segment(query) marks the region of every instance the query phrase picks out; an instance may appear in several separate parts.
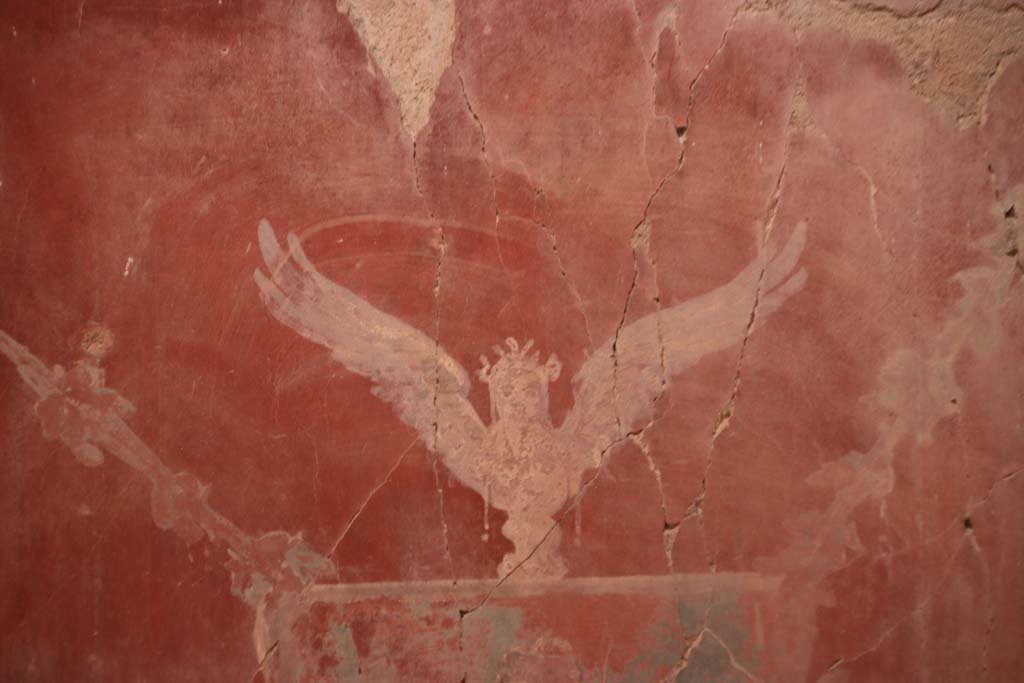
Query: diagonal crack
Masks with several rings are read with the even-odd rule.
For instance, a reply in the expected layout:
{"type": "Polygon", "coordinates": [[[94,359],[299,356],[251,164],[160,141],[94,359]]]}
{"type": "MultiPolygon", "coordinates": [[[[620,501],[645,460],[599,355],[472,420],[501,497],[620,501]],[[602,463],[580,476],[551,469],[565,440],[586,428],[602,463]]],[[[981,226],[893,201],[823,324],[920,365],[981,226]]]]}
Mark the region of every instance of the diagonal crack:
{"type": "Polygon", "coordinates": [[[670,683],[676,681],[680,673],[687,668],[694,651],[700,646],[705,637],[713,638],[725,651],[733,668],[743,674],[748,680],[760,683],[746,668],[739,664],[731,649],[719,635],[710,628],[710,622],[711,610],[714,604],[715,590],[713,589],[709,594],[708,601],[706,605],[702,624],[696,635],[687,646],[679,660],[665,677],[659,683],[670,683]]]}
{"type": "Polygon", "coordinates": [[[574,511],[581,503],[585,495],[596,482],[603,470],[607,455],[613,450],[627,441],[641,434],[648,428],[646,424],[643,428],[630,432],[607,445],[601,452],[599,456],[599,463],[595,469],[595,474],[588,479],[581,485],[580,490],[574,497],[572,502],[558,516],[542,537],[526,556],[513,567],[491,587],[480,602],[471,608],[459,610],[460,620],[483,607],[487,603],[494,592],[513,576],[522,566],[526,564],[543,545],[556,528],[560,526],[569,513],[574,511]]]}
{"type": "Polygon", "coordinates": [[[892,246],[883,233],[880,226],[877,200],[878,188],[873,178],[863,166],[855,161],[828,135],[826,131],[812,121],[808,124],[808,128],[817,133],[839,160],[846,164],[858,175],[863,179],[868,191],[868,201],[873,229],[881,246],[887,255],[891,257],[893,253],[892,246]]]}
{"type": "MultiPolygon", "coordinates": [[[[702,530],[704,530],[703,505],[707,495],[709,477],[713,461],[713,455],[717,439],[728,427],[735,410],[735,406],[741,381],[741,375],[746,349],[756,321],[766,266],[762,266],[754,293],[754,300],[740,347],[733,379],[731,392],[726,404],[720,412],[711,431],[711,439],[706,458],[704,474],[700,483],[700,490],[690,506],[699,517],[702,530]]],[[[715,573],[717,566],[716,554],[708,549],[708,563],[710,572],[715,573]]],[[[777,205],[777,197],[773,197],[769,210],[770,220],[774,221],[774,210],[777,205]]],[[[777,182],[776,192],[780,191],[782,180],[785,170],[785,162],[777,182]]],[[[766,227],[765,242],[770,228],[766,227]]],[[[705,532],[705,544],[707,539],[705,532]]]]}
{"type": "MultiPolygon", "coordinates": [[[[754,294],[754,301],[741,344],[729,399],[721,411],[712,429],[712,451],[716,439],[727,429],[731,421],[741,381],[741,373],[747,346],[756,321],[767,263],[764,263],[759,274],[754,294]]],[[[791,138],[791,131],[787,130],[782,163],[768,205],[764,221],[764,229],[759,252],[764,251],[774,227],[781,200],[783,185],[787,166],[789,149],[791,138]]],[[[788,119],[792,121],[792,114],[788,119]]]]}
{"type": "Polygon", "coordinates": [[[273,643],[260,660],[256,669],[253,673],[250,680],[254,682],[263,671],[264,667],[272,655],[276,653],[280,643],[279,639],[273,643]]]}
{"type": "MultiPolygon", "coordinates": [[[[619,370],[619,359],[618,346],[621,332],[625,325],[629,308],[639,280],[639,264],[636,247],[631,247],[633,260],[633,275],[620,318],[613,339],[611,348],[612,366],[612,393],[617,430],[621,439],[624,430],[619,410],[621,403],[620,399],[618,378],[619,370]]],[[[634,228],[634,234],[639,230],[644,220],[634,228]]],[[[662,377],[662,392],[659,392],[658,398],[663,391],[664,383],[664,377],[662,377]]],[[[651,200],[649,200],[644,212],[645,216],[651,200]]],[[[664,183],[664,178],[659,189],[664,183]]]]}
{"type": "Polygon", "coordinates": [[[715,640],[725,651],[732,667],[746,677],[750,681],[760,683],[760,680],[738,662],[731,649],[721,637],[714,631],[707,627],[703,631],[715,640]]]}
{"type": "Polygon", "coordinates": [[[827,677],[832,671],[856,661],[876,650],[901,626],[925,609],[939,594],[943,586],[951,575],[964,546],[963,539],[951,557],[940,579],[930,593],[904,616],[898,619],[882,632],[878,638],[868,647],[849,657],[839,657],[818,679],[819,683],[827,677]]]}
{"type": "MultiPolygon", "coordinates": [[[[712,64],[721,53],[727,43],[729,35],[734,28],[738,18],[743,9],[742,3],[733,14],[722,36],[720,43],[701,69],[694,77],[689,85],[688,92],[688,99],[685,122],[690,126],[695,99],[695,95],[697,87],[712,64]]],[[[706,474],[701,484],[701,490],[698,497],[702,504],[706,490],[706,474]]],[[[685,139],[686,131],[683,131],[684,149],[680,157],[678,169],[682,166],[685,153],[685,139]]],[[[743,344],[745,345],[752,325],[748,324],[743,344]]],[[[757,284],[759,291],[764,272],[763,269],[757,284]]],[[[781,174],[780,175],[776,190],[781,183],[781,174]]],[[[710,452],[708,458],[708,469],[710,466],[710,452]]],[[[755,311],[757,303],[757,298],[755,294],[755,311]]],[[[768,212],[771,213],[771,205],[768,212]]]]}
{"type": "Polygon", "coordinates": [[[678,662],[659,683],[673,683],[677,680],[679,675],[688,667],[690,658],[695,650],[700,646],[707,631],[706,622],[698,632],[694,639],[688,643],[678,662]]]}
{"type": "MultiPolygon", "coordinates": [[[[708,483],[713,462],[713,455],[717,439],[728,426],[734,413],[741,380],[742,369],[747,346],[755,325],[767,263],[763,263],[754,292],[753,303],[738,355],[730,395],[711,430],[711,438],[706,457],[705,467],[698,492],[684,517],[697,516],[704,541],[706,559],[710,573],[717,574],[717,553],[709,541],[703,510],[708,493],[708,483]]],[[[791,101],[781,166],[766,210],[763,233],[759,250],[763,253],[774,226],[780,204],[794,122],[794,114],[796,110],[798,90],[795,86],[791,101]]],[[[741,7],[733,16],[717,54],[724,46],[728,34],[740,13],[741,7]]],[[[709,597],[709,610],[713,597],[713,590],[709,597]]],[[[707,65],[701,73],[707,70],[707,65]]]]}
{"type": "MultiPolygon", "coordinates": [[[[573,280],[569,277],[558,249],[556,232],[543,221],[535,217],[533,221],[545,235],[549,242],[562,279],[574,300],[576,306],[583,320],[589,349],[595,349],[591,329],[584,302],[573,280]]],[[[544,199],[544,193],[542,189],[535,189],[535,201],[544,199]]],[[[534,216],[539,215],[535,208],[534,216]]]]}
{"type": "Polygon", "coordinates": [[[972,505],[972,509],[983,504],[987,504],[996,487],[1001,484],[1010,481],[1019,475],[1024,472],[1024,468],[1019,468],[1008,472],[998,477],[989,488],[985,495],[978,501],[972,505]]]}
{"type": "Polygon", "coordinates": [[[359,517],[376,494],[387,485],[392,476],[402,463],[405,457],[415,444],[421,439],[417,435],[402,452],[395,461],[384,477],[369,493],[364,499],[357,510],[345,526],[338,538],[332,545],[328,553],[328,557],[332,557],[359,517]]]}

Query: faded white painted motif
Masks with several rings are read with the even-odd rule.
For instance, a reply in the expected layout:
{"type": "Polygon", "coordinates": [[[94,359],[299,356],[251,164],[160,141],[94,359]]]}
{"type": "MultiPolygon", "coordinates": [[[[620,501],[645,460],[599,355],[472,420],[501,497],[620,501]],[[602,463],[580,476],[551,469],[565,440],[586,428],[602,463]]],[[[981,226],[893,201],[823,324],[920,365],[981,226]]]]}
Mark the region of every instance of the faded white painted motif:
{"type": "Polygon", "coordinates": [[[561,425],[552,424],[548,403],[548,384],[558,380],[562,366],[553,354],[543,363],[531,343],[507,339],[493,361],[483,356],[478,378],[489,385],[491,416],[486,425],[467,400],[471,376],[429,336],[373,306],[348,289],[325,278],[308,260],[297,237],[289,233],[287,253],[282,250],[268,221],[259,225],[259,241],[268,271],[256,270],[255,279],[271,315],[303,336],[330,349],[338,362],[375,383],[374,395],[392,404],[401,420],[414,429],[460,481],[478,492],[486,502],[509,513],[501,532],[516,546],[499,567],[499,577],[522,565],[522,574],[535,577],[561,577],[567,571],[558,550],[559,531],[552,517],[580,492],[585,471],[600,467],[612,449],[653,419],[653,406],[670,377],[686,370],[706,355],[740,343],[752,322],[751,310],[761,318],[773,312],[805,284],[806,272],[796,267],[805,244],[806,226],[799,224],[781,251],[767,244],[754,261],[726,285],[626,325],[597,349],[573,379],[574,406],[561,425]]]}
{"type": "Polygon", "coordinates": [[[93,467],[102,465],[110,454],[151,483],[151,515],[160,529],[172,531],[189,545],[205,538],[227,549],[230,558],[227,565],[232,575],[232,591],[252,607],[260,609],[265,596],[273,590],[298,590],[319,581],[336,578],[337,572],[332,562],[311,549],[300,536],[275,530],[258,537],[250,536],[208,504],[209,488],[189,473],[173,471],[131,428],[125,420],[135,411],[130,402],[105,384],[105,372],[99,361],[113,343],[111,331],[99,326],[92,326],[83,334],[82,347],[87,356],[67,369],[60,365],[50,368],[21,344],[0,330],[0,354],[10,360],[23,380],[38,397],[33,409],[46,437],[64,443],[82,465],[93,467]]]}

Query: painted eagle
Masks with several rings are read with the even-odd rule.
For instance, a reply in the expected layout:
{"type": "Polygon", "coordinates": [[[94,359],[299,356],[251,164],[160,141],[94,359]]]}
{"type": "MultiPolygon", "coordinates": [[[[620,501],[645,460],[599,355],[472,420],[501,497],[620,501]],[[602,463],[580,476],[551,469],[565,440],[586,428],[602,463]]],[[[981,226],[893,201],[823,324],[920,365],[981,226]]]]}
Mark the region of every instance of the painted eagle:
{"type": "Polygon", "coordinates": [[[287,236],[287,251],[283,251],[268,220],[259,223],[258,236],[267,271],[257,270],[253,275],[271,315],[301,335],[330,349],[335,359],[351,371],[374,381],[373,394],[392,405],[400,420],[412,428],[460,481],[509,514],[501,532],[516,545],[498,567],[502,577],[531,558],[525,575],[556,577],[565,573],[553,517],[580,489],[583,472],[601,465],[605,454],[652,419],[653,403],[669,378],[686,370],[705,355],[738,344],[747,332],[756,298],[758,318],[772,313],[805,284],[806,271],[795,269],[805,245],[806,227],[799,223],[781,250],[765,244],[754,261],[723,286],[625,325],[590,356],[573,379],[574,405],[560,426],[553,424],[549,413],[548,384],[558,379],[562,366],[553,354],[543,364],[530,343],[507,340],[493,363],[484,357],[477,377],[489,386],[491,414],[485,423],[468,401],[471,377],[432,337],[374,306],[344,287],[326,278],[310,263],[294,233],[287,236]]]}

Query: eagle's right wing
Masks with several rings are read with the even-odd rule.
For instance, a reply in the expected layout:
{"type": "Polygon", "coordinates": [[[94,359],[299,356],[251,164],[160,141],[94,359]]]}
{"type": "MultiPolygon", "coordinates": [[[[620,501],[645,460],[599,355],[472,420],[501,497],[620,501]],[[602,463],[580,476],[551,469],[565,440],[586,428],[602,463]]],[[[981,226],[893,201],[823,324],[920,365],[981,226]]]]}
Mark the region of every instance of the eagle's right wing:
{"type": "Polygon", "coordinates": [[[653,419],[653,403],[670,377],[689,368],[707,354],[728,348],[742,341],[749,325],[758,290],[757,315],[760,319],[775,311],[805,283],[806,272],[796,267],[805,245],[806,226],[800,223],[781,250],[772,242],[754,260],[730,282],[716,289],[644,317],[622,328],[616,337],[605,342],[587,361],[573,379],[575,403],[562,428],[579,443],[584,443],[595,452],[599,452],[653,419]]]}
{"type": "Polygon", "coordinates": [[[468,401],[469,379],[465,370],[438,346],[434,340],[408,324],[376,308],[346,288],[327,279],[310,263],[293,233],[288,235],[288,253],[282,252],[269,222],[263,219],[259,226],[259,242],[268,271],[257,270],[254,276],[270,313],[299,334],[330,349],[334,358],[355,373],[371,379],[375,385],[373,394],[392,404],[401,420],[417,431],[427,446],[437,452],[460,479],[472,478],[471,465],[480,460],[486,429],[468,401]]]}

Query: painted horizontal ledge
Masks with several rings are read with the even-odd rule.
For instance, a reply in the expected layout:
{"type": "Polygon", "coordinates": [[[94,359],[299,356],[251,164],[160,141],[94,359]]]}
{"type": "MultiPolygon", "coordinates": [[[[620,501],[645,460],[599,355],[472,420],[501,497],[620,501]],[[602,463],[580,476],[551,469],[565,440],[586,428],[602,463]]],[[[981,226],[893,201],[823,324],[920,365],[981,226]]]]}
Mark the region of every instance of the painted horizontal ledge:
{"type": "Polygon", "coordinates": [[[303,602],[338,601],[375,597],[416,597],[430,594],[448,597],[467,597],[488,594],[492,589],[491,599],[503,597],[525,597],[566,593],[586,595],[603,595],[644,594],[665,596],[703,594],[713,589],[740,592],[770,592],[778,589],[782,577],[751,572],[719,572],[715,573],[688,573],[657,575],[600,576],[519,580],[514,577],[495,588],[496,579],[469,579],[454,583],[450,580],[376,582],[335,584],[317,584],[302,592],[303,602]]]}

